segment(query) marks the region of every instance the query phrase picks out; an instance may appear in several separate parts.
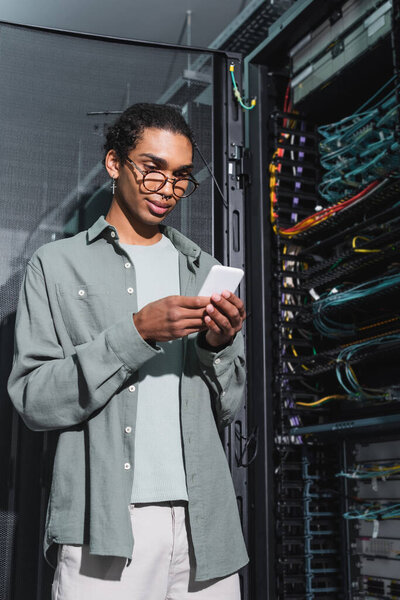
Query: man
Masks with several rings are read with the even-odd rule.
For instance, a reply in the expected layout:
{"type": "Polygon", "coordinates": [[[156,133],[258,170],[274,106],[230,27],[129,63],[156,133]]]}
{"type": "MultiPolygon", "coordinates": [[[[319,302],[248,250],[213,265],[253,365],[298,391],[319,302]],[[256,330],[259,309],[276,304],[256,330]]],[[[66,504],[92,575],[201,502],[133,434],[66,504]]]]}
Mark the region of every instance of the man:
{"type": "Polygon", "coordinates": [[[192,175],[193,137],[181,114],[169,106],[137,104],[126,110],[107,134],[105,166],[113,182],[114,193],[110,210],[87,231],[43,246],[35,253],[28,265],[17,314],[15,357],[8,392],[26,424],[35,431],[59,430],[45,534],[45,553],[58,548],[57,566],[53,586],[53,600],[109,599],[128,600],[240,599],[237,572],[247,561],[232,481],[217,429],[231,423],[240,405],[244,386],[243,342],[240,332],[245,315],[242,301],[229,291],[205,299],[196,295],[215,260],[176,230],[160,225],[165,217],[198,186],[192,175]]]}

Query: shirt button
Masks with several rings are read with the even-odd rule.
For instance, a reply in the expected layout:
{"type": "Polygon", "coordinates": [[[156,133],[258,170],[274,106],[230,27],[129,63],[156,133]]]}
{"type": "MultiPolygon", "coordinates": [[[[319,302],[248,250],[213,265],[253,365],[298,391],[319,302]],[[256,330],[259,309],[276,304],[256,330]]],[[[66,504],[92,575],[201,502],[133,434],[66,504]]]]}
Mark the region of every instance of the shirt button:
{"type": "Polygon", "coordinates": [[[124,268],[130,268],[131,267],[131,263],[127,262],[126,262],[124,266],[126,267],[124,268]]]}
{"type": "Polygon", "coordinates": [[[132,386],[128,386],[130,387],[128,388],[130,392],[134,392],[135,390],[136,389],[134,385],[130,385],[132,386]]]}
{"type": "Polygon", "coordinates": [[[83,296],[85,295],[85,291],[82,289],[81,288],[78,292],[79,296],[83,296]]]}
{"type": "Polygon", "coordinates": [[[112,238],[115,238],[116,237],[116,233],[113,231],[111,231],[111,234],[110,234],[112,238]]]}
{"type": "Polygon", "coordinates": [[[216,358],[214,362],[215,366],[216,365],[220,364],[221,360],[220,358],[216,358]]]}
{"type": "Polygon", "coordinates": [[[131,433],[132,429],[130,426],[126,426],[128,427],[125,427],[125,433],[127,433],[127,434],[131,433]]]}
{"type": "Polygon", "coordinates": [[[131,294],[132,294],[134,290],[133,289],[132,287],[129,287],[127,290],[128,293],[131,294]]]}
{"type": "Polygon", "coordinates": [[[124,465],[124,469],[127,470],[129,470],[131,467],[130,463],[128,462],[127,461],[124,465]]]}
{"type": "Polygon", "coordinates": [[[224,391],[222,391],[221,394],[222,397],[225,396],[226,392],[224,391]]]}

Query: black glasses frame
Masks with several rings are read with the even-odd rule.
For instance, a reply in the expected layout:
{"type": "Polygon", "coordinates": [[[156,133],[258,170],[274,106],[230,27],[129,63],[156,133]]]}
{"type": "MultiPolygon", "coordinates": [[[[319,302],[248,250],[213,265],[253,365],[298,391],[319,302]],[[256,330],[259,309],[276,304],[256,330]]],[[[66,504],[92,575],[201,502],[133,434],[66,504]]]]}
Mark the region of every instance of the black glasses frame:
{"type": "Polygon", "coordinates": [[[173,194],[178,198],[184,198],[188,197],[196,191],[200,184],[196,180],[195,178],[191,176],[187,177],[169,178],[161,171],[154,169],[149,171],[145,171],[140,168],[136,164],[131,158],[127,157],[127,161],[133,165],[141,174],[143,177],[143,184],[147,191],[154,192],[159,192],[165,185],[168,181],[172,181],[173,194]],[[156,173],[161,175],[164,177],[164,181],[156,190],[150,189],[146,186],[146,177],[152,173],[156,173]],[[192,191],[187,194],[177,194],[175,191],[175,185],[180,181],[185,181],[185,180],[189,181],[193,183],[195,187],[192,191]]]}

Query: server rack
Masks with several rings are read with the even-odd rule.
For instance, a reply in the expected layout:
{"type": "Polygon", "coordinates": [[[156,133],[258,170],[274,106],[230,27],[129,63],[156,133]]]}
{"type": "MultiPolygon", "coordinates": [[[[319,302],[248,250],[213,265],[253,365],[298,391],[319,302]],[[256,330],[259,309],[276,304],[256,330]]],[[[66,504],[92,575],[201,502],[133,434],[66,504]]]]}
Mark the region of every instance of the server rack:
{"type": "Polygon", "coordinates": [[[252,286],[248,289],[249,427],[258,426],[257,459],[249,466],[249,525],[251,556],[251,598],[277,600],[379,599],[400,597],[399,505],[400,493],[399,317],[398,310],[400,269],[398,259],[400,223],[398,134],[399,128],[399,2],[299,0],[270,28],[268,38],[245,59],[245,89],[248,97],[257,97],[257,107],[246,115],[246,144],[251,150],[251,179],[247,199],[247,262],[252,286]]]}

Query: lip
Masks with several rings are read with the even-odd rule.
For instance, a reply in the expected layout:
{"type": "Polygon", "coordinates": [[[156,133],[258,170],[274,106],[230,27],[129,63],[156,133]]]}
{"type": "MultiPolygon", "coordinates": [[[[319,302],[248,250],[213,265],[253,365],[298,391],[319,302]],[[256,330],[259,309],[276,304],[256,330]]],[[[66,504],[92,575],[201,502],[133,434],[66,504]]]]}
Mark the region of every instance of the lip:
{"type": "Polygon", "coordinates": [[[147,198],[146,199],[146,200],[148,204],[151,211],[158,215],[163,215],[167,212],[170,207],[171,206],[167,205],[153,201],[147,198]]]}

